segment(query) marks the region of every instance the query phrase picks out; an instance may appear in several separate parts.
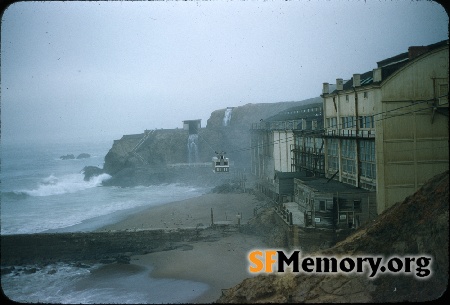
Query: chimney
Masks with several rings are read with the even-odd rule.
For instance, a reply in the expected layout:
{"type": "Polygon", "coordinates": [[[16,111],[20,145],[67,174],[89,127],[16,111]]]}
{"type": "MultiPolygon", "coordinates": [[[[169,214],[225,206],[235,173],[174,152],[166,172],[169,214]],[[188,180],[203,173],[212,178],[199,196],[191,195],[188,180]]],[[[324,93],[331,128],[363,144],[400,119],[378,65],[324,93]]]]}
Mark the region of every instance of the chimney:
{"type": "Polygon", "coordinates": [[[373,80],[374,84],[376,82],[381,82],[382,80],[382,68],[375,68],[377,69],[373,69],[373,80]]]}
{"type": "Polygon", "coordinates": [[[362,75],[358,74],[353,74],[353,87],[356,87],[361,85],[360,80],[360,76],[362,75]]]}
{"type": "Polygon", "coordinates": [[[428,47],[426,46],[412,46],[408,48],[408,57],[410,60],[418,56],[427,52],[428,51],[428,47]]]}
{"type": "Polygon", "coordinates": [[[328,94],[329,92],[329,83],[323,83],[323,87],[322,94],[328,94]]]}
{"type": "Polygon", "coordinates": [[[343,80],[342,78],[338,78],[337,80],[336,78],[336,90],[343,90],[343,80]]]}

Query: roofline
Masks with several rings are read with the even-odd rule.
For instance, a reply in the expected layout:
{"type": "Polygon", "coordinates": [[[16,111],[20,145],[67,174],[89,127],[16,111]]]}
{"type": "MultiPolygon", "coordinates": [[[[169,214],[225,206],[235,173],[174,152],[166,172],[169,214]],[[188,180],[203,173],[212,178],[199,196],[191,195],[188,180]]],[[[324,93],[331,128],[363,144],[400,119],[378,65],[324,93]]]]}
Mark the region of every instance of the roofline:
{"type": "Polygon", "coordinates": [[[380,82],[380,85],[383,85],[403,70],[421,60],[425,59],[425,58],[434,54],[442,51],[445,49],[449,49],[448,41],[447,40],[447,45],[433,49],[427,52],[416,57],[411,60],[406,64],[395,71],[385,79],[380,82]]]}

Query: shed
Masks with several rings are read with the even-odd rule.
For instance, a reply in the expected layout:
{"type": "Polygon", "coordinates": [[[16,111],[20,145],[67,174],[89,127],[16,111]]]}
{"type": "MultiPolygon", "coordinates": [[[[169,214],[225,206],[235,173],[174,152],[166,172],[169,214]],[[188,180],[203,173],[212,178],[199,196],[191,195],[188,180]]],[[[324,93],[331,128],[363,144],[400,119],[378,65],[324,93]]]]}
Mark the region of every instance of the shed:
{"type": "Polygon", "coordinates": [[[275,184],[275,191],[279,197],[283,202],[287,202],[283,198],[287,199],[287,201],[291,201],[294,193],[294,178],[301,178],[306,177],[306,172],[282,172],[276,171],[274,176],[275,184]]]}

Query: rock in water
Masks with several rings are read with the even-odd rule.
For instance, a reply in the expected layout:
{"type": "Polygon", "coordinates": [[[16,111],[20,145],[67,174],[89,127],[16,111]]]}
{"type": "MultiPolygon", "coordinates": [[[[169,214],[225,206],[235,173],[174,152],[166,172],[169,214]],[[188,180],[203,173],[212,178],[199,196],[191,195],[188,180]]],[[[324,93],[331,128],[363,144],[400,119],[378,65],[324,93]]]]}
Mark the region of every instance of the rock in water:
{"type": "Polygon", "coordinates": [[[77,158],[78,159],[90,158],[91,157],[90,154],[84,153],[82,153],[78,155],[77,158]]]}
{"type": "Polygon", "coordinates": [[[64,160],[75,159],[75,156],[72,154],[68,154],[64,156],[59,157],[61,158],[60,159],[64,160]]]}
{"type": "Polygon", "coordinates": [[[84,179],[85,181],[89,181],[91,178],[92,177],[100,175],[104,173],[104,170],[95,166],[85,166],[82,171],[84,174],[84,179]]]}

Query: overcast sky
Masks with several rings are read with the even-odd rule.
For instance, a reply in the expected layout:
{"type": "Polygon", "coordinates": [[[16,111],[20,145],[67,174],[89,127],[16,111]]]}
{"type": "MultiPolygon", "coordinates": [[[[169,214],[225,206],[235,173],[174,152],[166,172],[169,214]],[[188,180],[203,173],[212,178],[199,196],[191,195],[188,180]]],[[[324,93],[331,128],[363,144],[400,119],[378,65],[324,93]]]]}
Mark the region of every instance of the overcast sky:
{"type": "Polygon", "coordinates": [[[353,73],[363,73],[376,68],[376,62],[407,51],[408,47],[425,45],[448,39],[448,17],[443,7],[435,2],[421,1],[288,1],[134,2],[130,1],[108,2],[17,2],[6,9],[1,20],[1,141],[23,141],[34,139],[53,141],[82,141],[94,139],[115,140],[126,134],[142,133],[145,129],[166,128],[182,128],[182,120],[201,119],[203,128],[213,110],[253,103],[297,101],[319,96],[324,82],[334,83],[336,78],[349,79],[353,73]]]}

